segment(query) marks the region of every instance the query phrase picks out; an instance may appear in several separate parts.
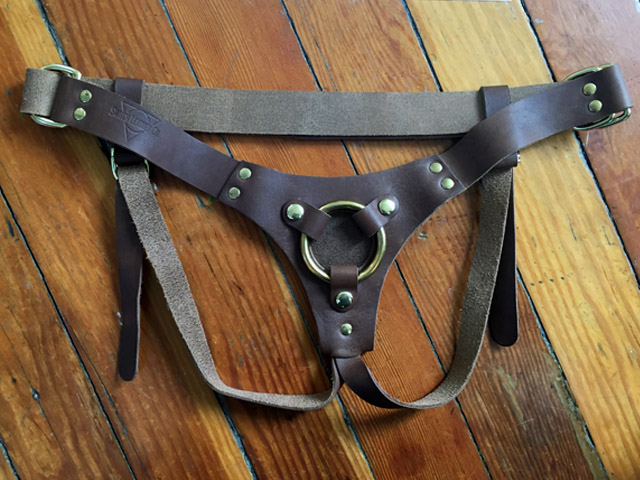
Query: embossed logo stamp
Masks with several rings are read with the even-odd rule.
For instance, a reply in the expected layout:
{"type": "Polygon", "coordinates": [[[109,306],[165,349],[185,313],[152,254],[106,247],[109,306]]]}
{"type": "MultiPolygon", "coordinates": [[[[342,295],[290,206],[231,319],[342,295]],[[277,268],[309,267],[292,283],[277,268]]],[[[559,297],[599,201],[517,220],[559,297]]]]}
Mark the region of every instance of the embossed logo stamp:
{"type": "Polygon", "coordinates": [[[125,137],[127,141],[131,141],[143,132],[145,132],[157,137],[159,136],[159,130],[158,125],[160,120],[154,116],[141,110],[134,105],[123,101],[121,110],[114,106],[110,110],[108,115],[124,122],[125,132],[125,137]]]}

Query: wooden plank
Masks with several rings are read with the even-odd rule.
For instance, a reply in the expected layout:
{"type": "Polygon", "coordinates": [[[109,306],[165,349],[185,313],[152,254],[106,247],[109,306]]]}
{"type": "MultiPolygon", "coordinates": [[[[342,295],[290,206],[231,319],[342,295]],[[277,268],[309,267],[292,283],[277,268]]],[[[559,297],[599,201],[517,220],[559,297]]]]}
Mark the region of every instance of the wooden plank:
{"type": "MultiPolygon", "coordinates": [[[[21,240],[18,229],[4,203],[0,203],[0,218],[2,222],[0,233],[0,263],[3,267],[0,283],[0,436],[16,470],[22,478],[72,478],[82,475],[126,478],[130,476],[127,461],[123,456],[98,400],[68,339],[25,245],[21,240]]],[[[5,94],[0,107],[3,115],[14,109],[16,100],[5,94]]],[[[7,462],[2,459],[0,477],[9,478],[13,476],[7,462]]],[[[2,85],[6,85],[6,73],[15,70],[15,62],[6,66],[0,75],[2,85]]],[[[0,38],[6,31],[0,23],[0,38]]],[[[9,123],[6,119],[2,124],[4,132],[9,123]]],[[[11,119],[11,123],[15,123],[15,116],[4,116],[11,119]]]]}
{"type": "MultiPolygon", "coordinates": [[[[549,0],[525,1],[533,20],[533,26],[541,41],[547,60],[557,78],[561,79],[587,65],[599,65],[612,62],[621,65],[632,99],[640,99],[640,66],[637,48],[638,33],[640,29],[640,11],[636,0],[621,0],[614,2],[602,0],[565,2],[549,0]]],[[[640,164],[637,160],[639,145],[637,133],[640,128],[640,116],[635,115],[615,128],[595,130],[580,135],[588,157],[636,273],[640,273],[640,183],[640,164]]]]}
{"type": "MultiPolygon", "coordinates": [[[[204,86],[263,89],[315,89],[314,82],[279,1],[239,2],[232,3],[219,1],[201,5],[167,2],[167,6],[196,73],[204,86]],[[216,51],[215,60],[211,57],[211,51],[216,51]]],[[[395,478],[399,475],[418,477],[485,477],[486,473],[455,403],[437,411],[394,416],[399,424],[386,412],[364,404],[346,391],[343,397],[349,417],[357,422],[356,430],[376,477],[395,478]],[[455,449],[432,434],[436,430],[456,444],[455,449]]],[[[393,392],[406,398],[415,398],[432,388],[441,375],[397,271],[393,270],[388,278],[381,306],[380,339],[388,346],[385,368],[392,370],[395,365],[411,365],[415,358],[424,358],[424,365],[419,369],[406,369],[403,376],[387,375],[383,378],[393,392]]],[[[340,143],[242,137],[228,138],[231,151],[239,158],[245,158],[280,170],[315,175],[350,175],[353,171],[340,143]]],[[[301,290],[293,283],[299,299],[301,290]]],[[[369,30],[369,42],[376,30],[369,30]]],[[[419,74],[427,82],[429,74],[419,74]]],[[[247,445],[254,440],[246,438],[247,445]]],[[[391,38],[396,32],[389,32],[391,38]]]]}
{"type": "MultiPolygon", "coordinates": [[[[238,215],[220,208],[200,193],[166,175],[158,174],[155,178],[159,192],[158,196],[193,287],[194,295],[204,319],[212,319],[205,324],[223,379],[239,387],[288,393],[326,389],[327,382],[286,285],[259,230],[238,215]],[[256,277],[261,282],[254,292],[241,289],[256,277]],[[228,279],[233,271],[236,277],[226,283],[214,281],[223,275],[228,279]],[[276,303],[272,314],[264,305],[265,299],[276,303]],[[267,323],[254,320],[268,315],[276,316],[267,323]],[[278,378],[272,374],[279,369],[285,373],[278,378]],[[249,319],[239,326],[238,316],[249,319]],[[271,345],[260,340],[271,337],[271,345]],[[193,224],[203,227],[194,231],[193,224]]],[[[140,467],[156,476],[195,475],[241,477],[245,468],[233,445],[224,443],[229,437],[225,420],[215,403],[215,398],[199,378],[172,322],[164,310],[164,300],[153,281],[145,290],[141,368],[139,378],[130,385],[105,381],[109,394],[123,419],[130,437],[137,435],[133,445],[140,459],[140,467]],[[154,437],[148,434],[149,429],[162,434],[154,437]],[[179,438],[180,448],[173,445],[179,438]]],[[[159,3],[151,3],[132,12],[124,1],[121,8],[94,6],[80,9],[68,4],[49,2],[46,10],[59,31],[63,46],[72,63],[91,75],[143,77],[149,81],[184,84],[195,83],[159,3]],[[118,52],[116,57],[87,54],[88,44],[92,52],[118,52]],[[131,23],[146,26],[132,35],[131,23]],[[153,53],[144,45],[151,41],[154,45],[153,53]]],[[[240,436],[247,441],[247,449],[259,476],[288,476],[285,472],[308,472],[315,477],[337,470],[353,477],[366,478],[369,471],[335,401],[328,409],[307,415],[293,415],[262,408],[248,408],[232,415],[240,436]],[[319,443],[309,455],[299,455],[299,446],[313,439],[317,431],[328,432],[326,441],[319,443]],[[243,414],[244,422],[236,421],[243,414]]],[[[103,191],[92,193],[108,205],[113,200],[108,189],[113,182],[107,173],[97,181],[103,191]]],[[[110,342],[102,347],[101,355],[112,355],[116,348],[117,327],[110,342]]],[[[112,235],[112,225],[106,225],[95,241],[101,247],[101,239],[112,235]]],[[[99,367],[101,374],[113,372],[113,360],[99,367]]],[[[96,336],[94,325],[81,324],[76,327],[96,336]]],[[[92,147],[86,157],[101,160],[101,155],[92,147]]],[[[105,254],[112,269],[114,259],[110,250],[105,254]]],[[[96,211],[89,216],[101,219],[105,212],[96,211]]],[[[215,139],[211,142],[220,149],[225,148],[215,139]]],[[[98,348],[89,341],[85,348],[98,348]]],[[[102,282],[113,283],[107,276],[102,282]]],[[[52,287],[57,296],[60,288],[52,287]]],[[[79,308],[75,303],[69,309],[79,308]]]]}
{"type": "MultiPolygon", "coordinates": [[[[561,373],[549,355],[524,292],[520,289],[520,314],[523,332],[518,346],[510,349],[497,348],[486,341],[476,372],[460,400],[479,447],[493,477],[507,477],[523,471],[547,477],[581,478],[599,470],[597,455],[591,450],[578,417],[571,412],[561,384],[561,373]],[[559,467],[560,459],[572,459],[559,467]]],[[[434,88],[431,79],[423,80],[428,68],[402,8],[375,1],[363,3],[291,1],[287,5],[323,89],[334,90],[420,91],[434,88]],[[365,42],[366,34],[377,29],[383,16],[387,25],[404,25],[403,30],[386,28],[384,37],[365,42]]],[[[447,365],[451,359],[477,218],[477,204],[474,193],[457,199],[444,206],[406,246],[399,258],[400,268],[443,360],[447,365]]],[[[356,167],[362,172],[387,168],[443,149],[442,142],[420,143],[413,148],[407,148],[407,142],[350,142],[349,148],[356,167]]]]}
{"type": "MultiPolygon", "coordinates": [[[[638,477],[640,448],[638,404],[634,400],[640,393],[640,373],[634,353],[639,350],[639,335],[636,319],[640,318],[640,297],[635,280],[589,172],[584,167],[576,143],[570,133],[555,137],[523,152],[523,161],[516,173],[519,267],[537,310],[563,367],[572,391],[607,470],[623,478],[638,477]]],[[[513,84],[548,81],[549,76],[535,38],[526,28],[528,22],[519,3],[423,2],[411,1],[409,5],[427,45],[436,60],[435,68],[445,89],[476,88],[482,84],[508,83],[513,84]]]]}
{"type": "MultiPolygon", "coordinates": [[[[218,478],[241,478],[250,476],[245,463],[215,398],[190,368],[181,372],[181,365],[191,365],[184,347],[173,354],[166,342],[163,350],[150,347],[170,322],[166,317],[156,317],[157,323],[144,322],[142,367],[147,373],[141,383],[125,383],[115,377],[115,355],[119,331],[115,277],[115,249],[113,245],[113,184],[107,163],[99,151],[95,139],[72,132],[47,129],[16,115],[26,65],[35,66],[59,61],[58,53],[34,2],[13,2],[1,10],[5,23],[1,33],[12,41],[2,42],[17,56],[2,71],[3,91],[11,91],[11,101],[3,101],[0,183],[16,214],[70,329],[71,334],[117,433],[136,477],[190,476],[195,472],[218,478]],[[192,386],[184,396],[176,395],[185,383],[192,386]]],[[[82,476],[94,470],[96,476],[113,471],[113,452],[109,450],[96,432],[71,423],[90,414],[90,423],[100,423],[95,406],[76,385],[77,360],[44,348],[48,358],[34,357],[28,347],[48,347],[54,340],[48,338],[52,316],[27,303],[16,321],[29,328],[28,334],[42,337],[40,344],[23,342],[15,352],[16,358],[27,366],[33,362],[42,374],[48,374],[55,386],[39,392],[43,402],[51,397],[52,407],[47,406],[47,415],[66,418],[57,441],[69,464],[86,451],[87,459],[78,461],[82,476]]],[[[56,453],[38,452],[47,445],[29,445],[16,462],[26,469],[33,468],[33,478],[58,467],[43,465],[31,457],[42,455],[42,463],[56,457],[56,453]]],[[[125,477],[129,474],[126,468],[119,467],[113,477],[125,477]]],[[[20,435],[29,435],[31,430],[18,425],[20,435]]],[[[34,385],[41,381],[34,373],[34,385]]],[[[39,413],[33,405],[33,417],[39,413]]],[[[78,477],[77,472],[64,478],[78,477]]]]}

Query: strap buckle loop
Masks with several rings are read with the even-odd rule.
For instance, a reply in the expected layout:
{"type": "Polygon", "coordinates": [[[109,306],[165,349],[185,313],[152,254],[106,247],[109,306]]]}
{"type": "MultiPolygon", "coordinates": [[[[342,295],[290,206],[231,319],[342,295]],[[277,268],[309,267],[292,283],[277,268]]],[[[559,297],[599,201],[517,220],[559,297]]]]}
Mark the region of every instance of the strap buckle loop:
{"type": "MultiPolygon", "coordinates": [[[[621,122],[627,119],[631,114],[631,108],[629,107],[622,112],[611,114],[598,122],[578,127],[573,127],[573,130],[578,131],[585,131],[598,128],[605,128],[621,122]]],[[[605,64],[600,66],[594,66],[579,70],[567,76],[563,81],[564,82],[572,80],[593,72],[600,71],[613,66],[613,64],[605,64]]]]}
{"type": "MultiPolygon", "coordinates": [[[[59,72],[65,75],[73,78],[79,80],[81,79],[82,75],[80,71],[72,67],[60,64],[49,64],[42,67],[41,66],[41,70],[49,70],[59,72]]],[[[35,122],[41,125],[48,127],[59,128],[63,128],[67,126],[66,124],[59,122],[54,121],[50,119],[36,114],[32,114],[31,117],[35,122]]]]}

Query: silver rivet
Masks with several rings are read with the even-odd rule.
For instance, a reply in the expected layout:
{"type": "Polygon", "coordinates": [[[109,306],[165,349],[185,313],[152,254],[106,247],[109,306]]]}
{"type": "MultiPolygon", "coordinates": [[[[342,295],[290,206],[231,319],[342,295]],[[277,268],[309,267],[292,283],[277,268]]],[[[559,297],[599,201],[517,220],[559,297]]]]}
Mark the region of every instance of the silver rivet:
{"type": "Polygon", "coordinates": [[[518,166],[521,162],[521,155],[519,151],[516,154],[516,158],[518,166]]]}
{"type": "Polygon", "coordinates": [[[86,111],[82,108],[79,107],[74,110],[73,116],[75,120],[79,121],[86,117],[86,111]]]}
{"type": "Polygon", "coordinates": [[[241,190],[239,188],[235,187],[232,187],[228,190],[227,194],[230,199],[234,200],[238,198],[241,194],[241,190]]]}
{"type": "Polygon", "coordinates": [[[243,167],[238,172],[238,177],[242,180],[247,180],[251,177],[252,173],[252,172],[249,168],[243,167]]]}
{"type": "Polygon", "coordinates": [[[382,215],[388,216],[395,212],[397,208],[396,202],[390,198],[385,198],[380,201],[378,205],[378,209],[382,215]]]}
{"type": "Polygon", "coordinates": [[[445,190],[449,190],[453,188],[455,184],[455,182],[450,178],[446,177],[441,181],[441,185],[445,190]]]}
{"type": "MultiPolygon", "coordinates": [[[[353,293],[346,291],[341,291],[336,295],[335,302],[337,306],[341,309],[345,309],[349,307],[353,304],[353,293]]],[[[351,328],[350,324],[348,328],[351,328]]],[[[347,325],[349,324],[344,324],[347,325]]]]}
{"type": "Polygon", "coordinates": [[[295,203],[288,206],[286,210],[286,215],[289,220],[296,221],[300,219],[304,216],[304,206],[295,203]]]}
{"type": "Polygon", "coordinates": [[[433,173],[440,173],[443,169],[443,167],[441,163],[439,162],[434,162],[429,165],[429,170],[433,173]]]}
{"type": "Polygon", "coordinates": [[[597,89],[597,86],[593,83],[588,83],[583,86],[583,94],[587,96],[590,96],[596,93],[597,89]]]}
{"type": "Polygon", "coordinates": [[[347,336],[351,334],[353,330],[353,329],[352,325],[348,323],[345,323],[340,326],[340,333],[345,336],[347,336]]]}
{"type": "Polygon", "coordinates": [[[598,100],[593,100],[589,103],[588,107],[589,111],[596,113],[600,111],[603,107],[602,101],[598,100]]]}
{"type": "Polygon", "coordinates": [[[90,101],[92,97],[92,93],[88,90],[84,89],[86,90],[82,90],[80,94],[80,99],[82,103],[86,103],[90,101]]]}

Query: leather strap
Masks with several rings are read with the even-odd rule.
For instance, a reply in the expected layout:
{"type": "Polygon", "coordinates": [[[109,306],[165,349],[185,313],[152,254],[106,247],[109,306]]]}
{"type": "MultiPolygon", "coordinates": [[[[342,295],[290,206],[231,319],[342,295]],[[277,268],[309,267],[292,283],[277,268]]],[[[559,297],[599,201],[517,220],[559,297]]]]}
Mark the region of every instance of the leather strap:
{"type": "Polygon", "coordinates": [[[331,388],[323,392],[304,395],[288,395],[246,391],[228,386],[221,379],[216,368],[187,279],[155,197],[155,193],[149,180],[145,165],[136,165],[121,171],[118,178],[126,203],[134,222],[141,242],[162,289],[167,305],[197,367],[207,384],[216,392],[238,399],[269,406],[297,410],[310,410],[322,408],[334,398],[341,385],[334,361],[331,362],[331,388]]]}
{"type": "MultiPolygon", "coordinates": [[[[142,281],[143,250],[120,188],[119,182],[116,182],[115,195],[116,246],[117,250],[119,284],[121,303],[121,316],[122,324],[118,356],[118,370],[121,377],[127,381],[134,380],[138,368],[140,330],[140,301],[142,281]]],[[[114,83],[115,92],[136,102],[140,102],[144,82],[140,80],[117,78],[114,83]]],[[[112,151],[112,160],[120,172],[134,165],[139,165],[145,162],[143,158],[115,144],[112,151]]]]}
{"type": "Polygon", "coordinates": [[[336,363],[341,376],[350,388],[359,396],[367,402],[382,408],[399,408],[426,409],[441,406],[453,400],[462,390],[468,381],[475,365],[480,349],[485,330],[502,249],[502,245],[510,188],[506,172],[499,172],[495,181],[483,182],[482,187],[479,229],[463,303],[458,339],[452,364],[444,379],[432,392],[417,400],[410,402],[403,401],[392,397],[380,386],[360,355],[349,358],[337,358],[336,363]]]}
{"type": "MultiPolygon", "coordinates": [[[[456,136],[462,135],[484,118],[482,98],[478,91],[458,92],[367,92],[267,91],[235,90],[151,84],[146,83],[143,89],[141,104],[156,115],[187,131],[195,132],[335,137],[456,136]]],[[[50,116],[60,78],[57,72],[28,68],[26,74],[22,108],[23,113],[50,116]]],[[[549,83],[510,89],[512,99],[516,101],[557,86],[549,83]]],[[[113,80],[82,77],[84,82],[103,89],[113,91],[113,80]]]]}
{"type": "MultiPolygon", "coordinates": [[[[513,345],[518,337],[516,270],[515,220],[513,186],[513,171],[510,169],[506,171],[491,171],[482,179],[481,183],[504,181],[508,183],[510,191],[508,202],[507,216],[502,250],[491,307],[488,320],[491,337],[499,344],[505,346],[513,345]]],[[[511,103],[508,87],[484,87],[480,89],[484,97],[486,115],[489,116],[511,103]]],[[[513,153],[504,159],[503,164],[517,165],[517,153],[513,153]]]]}

